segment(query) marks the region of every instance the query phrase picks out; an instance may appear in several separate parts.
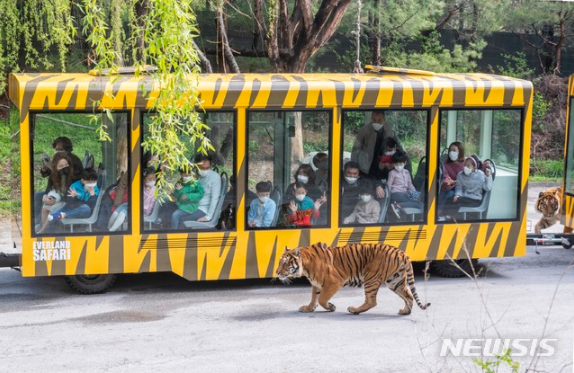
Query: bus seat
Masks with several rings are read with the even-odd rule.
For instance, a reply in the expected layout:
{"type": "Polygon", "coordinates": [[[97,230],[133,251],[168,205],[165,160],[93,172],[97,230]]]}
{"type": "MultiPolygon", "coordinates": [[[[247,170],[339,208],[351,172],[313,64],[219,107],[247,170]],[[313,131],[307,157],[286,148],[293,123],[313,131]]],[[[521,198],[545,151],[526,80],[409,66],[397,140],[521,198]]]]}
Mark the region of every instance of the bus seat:
{"type": "Polygon", "coordinates": [[[449,152],[448,147],[442,150],[440,157],[440,162],[443,163],[447,160],[449,156],[448,154],[449,152]]]}
{"type": "Polygon", "coordinates": [[[88,217],[84,218],[61,219],[61,223],[66,226],[70,225],[70,232],[73,233],[73,229],[74,225],[88,225],[88,231],[92,233],[92,226],[97,220],[99,211],[103,197],[105,193],[104,191],[100,190],[98,197],[94,206],[92,210],[92,214],[88,217]]]}
{"type": "Polygon", "coordinates": [[[144,223],[149,223],[149,228],[151,231],[152,227],[152,224],[156,222],[158,218],[159,212],[160,202],[159,204],[159,199],[156,199],[156,200],[153,207],[152,212],[149,216],[144,216],[144,223]]]}
{"type": "Polygon", "coordinates": [[[88,164],[90,158],[90,154],[88,150],[87,151],[86,149],[85,154],[82,160],[82,166],[85,170],[87,168],[87,164],[88,164]]]}
{"type": "Polygon", "coordinates": [[[226,173],[221,173],[221,191],[219,199],[215,211],[218,212],[214,214],[211,220],[206,222],[190,221],[184,221],[183,225],[188,228],[202,229],[215,228],[218,222],[226,192],[227,192],[228,182],[228,177],[226,173]]]}
{"type": "Polygon", "coordinates": [[[413,184],[416,190],[420,192],[424,187],[426,184],[426,156],[422,156],[420,160],[416,173],[413,179],[413,184]]]}
{"type": "Polygon", "coordinates": [[[381,205],[381,208],[378,223],[384,223],[385,221],[386,215],[390,201],[390,192],[389,187],[385,184],[383,187],[385,194],[385,196],[380,200],[379,201],[381,205]]]}
{"type": "Polygon", "coordinates": [[[271,227],[275,227],[276,226],[281,209],[282,193],[281,189],[277,186],[275,186],[270,196],[270,197],[276,204],[276,209],[271,226],[271,227]]]}
{"type": "MultiPolygon", "coordinates": [[[[480,205],[476,207],[465,207],[467,206],[460,207],[458,213],[463,214],[463,218],[465,221],[467,217],[466,214],[469,213],[479,213],[479,218],[483,220],[483,213],[485,219],[488,210],[492,189],[484,193],[482,201],[480,205]]],[[[492,171],[493,184],[496,176],[496,166],[494,162],[490,159],[486,159],[483,163],[487,161],[490,162],[491,167],[492,171]]]]}

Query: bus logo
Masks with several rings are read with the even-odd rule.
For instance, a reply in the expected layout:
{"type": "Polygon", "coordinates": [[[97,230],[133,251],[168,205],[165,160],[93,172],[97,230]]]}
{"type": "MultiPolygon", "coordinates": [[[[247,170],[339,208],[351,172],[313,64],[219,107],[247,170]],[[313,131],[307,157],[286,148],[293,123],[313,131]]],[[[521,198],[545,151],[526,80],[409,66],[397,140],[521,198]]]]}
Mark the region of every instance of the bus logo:
{"type": "Polygon", "coordinates": [[[33,243],[33,261],[47,261],[51,260],[55,261],[68,260],[71,258],[70,251],[70,241],[38,241],[33,243]]]}

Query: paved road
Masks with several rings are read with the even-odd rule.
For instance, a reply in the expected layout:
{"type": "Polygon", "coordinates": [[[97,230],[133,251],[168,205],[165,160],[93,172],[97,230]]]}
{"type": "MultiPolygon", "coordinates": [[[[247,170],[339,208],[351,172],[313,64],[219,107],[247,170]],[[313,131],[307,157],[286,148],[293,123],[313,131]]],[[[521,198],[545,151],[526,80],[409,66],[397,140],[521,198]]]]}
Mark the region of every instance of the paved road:
{"type": "MultiPolygon", "coordinates": [[[[574,250],[567,251],[560,247],[540,248],[538,255],[531,246],[525,258],[482,259],[483,275],[476,282],[468,279],[447,279],[431,276],[426,282],[420,273],[417,278],[420,298],[433,304],[426,312],[416,308],[411,316],[401,317],[395,313],[402,305],[400,300],[387,290],[381,289],[378,307],[360,316],[348,315],[346,307],[362,303],[362,290],[345,288],[332,301],[339,307],[335,313],[300,314],[295,310],[310,299],[310,288],[304,281],[288,286],[261,281],[213,283],[189,283],[171,274],[124,275],[113,290],[106,294],[94,296],[80,296],[71,291],[60,278],[25,279],[13,270],[0,268],[0,372],[349,372],[469,372],[480,371],[470,358],[439,357],[442,341],[446,338],[482,338],[499,336],[504,339],[551,337],[555,353],[552,357],[540,358],[532,367],[545,372],[572,372],[574,326],[574,250]]],[[[533,204],[539,191],[545,186],[534,186],[529,205],[533,204]]],[[[522,373],[529,365],[532,358],[515,358],[523,364],[522,373]]],[[[538,218],[530,207],[529,217],[534,225],[538,218]]]]}
{"type": "MultiPolygon", "coordinates": [[[[482,260],[485,275],[475,282],[466,278],[446,279],[432,276],[426,282],[420,273],[417,278],[419,294],[423,300],[433,302],[426,312],[416,308],[411,316],[402,317],[395,314],[403,303],[387,289],[381,289],[378,307],[356,317],[345,312],[348,306],[361,304],[362,289],[344,288],[332,301],[339,307],[335,313],[319,312],[308,314],[297,313],[297,308],[309,300],[311,288],[304,282],[287,286],[261,281],[214,283],[189,283],[171,274],[154,274],[123,276],[113,290],[106,294],[94,296],[81,296],[71,292],[60,278],[25,279],[13,270],[0,269],[0,371],[5,372],[376,372],[470,372],[479,371],[470,358],[441,358],[439,354],[443,338],[484,338],[499,335],[503,338],[556,338],[554,356],[541,358],[534,367],[545,372],[572,372],[574,276],[574,251],[554,247],[541,249],[539,255],[530,247],[526,257],[482,260]]],[[[532,359],[516,358],[526,366],[532,359]]]]}

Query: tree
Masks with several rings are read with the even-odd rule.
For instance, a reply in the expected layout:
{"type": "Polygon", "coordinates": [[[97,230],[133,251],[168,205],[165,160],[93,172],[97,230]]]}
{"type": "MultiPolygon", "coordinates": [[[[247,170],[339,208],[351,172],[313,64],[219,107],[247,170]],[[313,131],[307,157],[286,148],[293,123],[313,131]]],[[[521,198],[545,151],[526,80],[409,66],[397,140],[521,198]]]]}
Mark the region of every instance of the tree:
{"type": "Polygon", "coordinates": [[[75,34],[75,30],[71,13],[71,2],[67,0],[29,0],[25,1],[3,0],[0,4],[0,92],[4,92],[6,85],[6,77],[9,72],[24,71],[47,70],[55,68],[65,71],[68,54],[68,47],[72,44],[75,34]]]}
{"type": "Polygon", "coordinates": [[[527,45],[535,52],[538,58],[539,66],[542,73],[560,74],[561,54],[562,50],[572,45],[569,40],[574,34],[574,7],[568,3],[541,2],[530,0],[522,0],[516,2],[504,12],[508,30],[513,32],[527,45]]]}

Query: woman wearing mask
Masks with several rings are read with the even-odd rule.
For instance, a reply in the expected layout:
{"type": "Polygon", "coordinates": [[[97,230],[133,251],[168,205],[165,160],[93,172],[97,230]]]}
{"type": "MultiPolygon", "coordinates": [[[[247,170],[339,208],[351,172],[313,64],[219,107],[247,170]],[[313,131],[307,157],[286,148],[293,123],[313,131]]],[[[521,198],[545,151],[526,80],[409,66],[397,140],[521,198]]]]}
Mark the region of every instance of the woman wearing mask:
{"type": "Polygon", "coordinates": [[[439,217],[444,215],[442,208],[447,200],[452,198],[455,192],[454,190],[458,174],[463,170],[465,157],[463,145],[457,141],[452,143],[451,143],[448,149],[448,157],[443,165],[444,171],[443,179],[439,196],[439,217]]]}
{"type": "MultiPolygon", "coordinates": [[[[51,164],[51,171],[46,190],[46,194],[42,197],[41,224],[42,227],[46,226],[46,222],[49,214],[64,207],[65,203],[64,198],[74,179],[74,172],[72,159],[65,153],[59,152],[54,155],[51,164]]],[[[42,233],[46,230],[41,230],[36,233],[42,233]]]]}
{"type": "Polygon", "coordinates": [[[323,195],[323,191],[316,185],[316,176],[312,168],[309,164],[302,164],[297,170],[294,175],[295,183],[290,184],[286,190],[284,204],[288,203],[294,200],[294,191],[296,182],[302,183],[305,187],[307,191],[307,195],[313,200],[315,200],[323,195]]]}
{"type": "MultiPolygon", "coordinates": [[[[448,216],[452,216],[457,213],[461,206],[474,207],[481,205],[484,192],[492,189],[492,172],[490,168],[486,168],[484,172],[478,168],[477,160],[473,157],[468,157],[464,162],[462,171],[458,173],[456,180],[454,196],[448,200],[444,207],[444,213],[448,216]]],[[[444,221],[444,217],[439,217],[439,221],[444,221]]]]}

